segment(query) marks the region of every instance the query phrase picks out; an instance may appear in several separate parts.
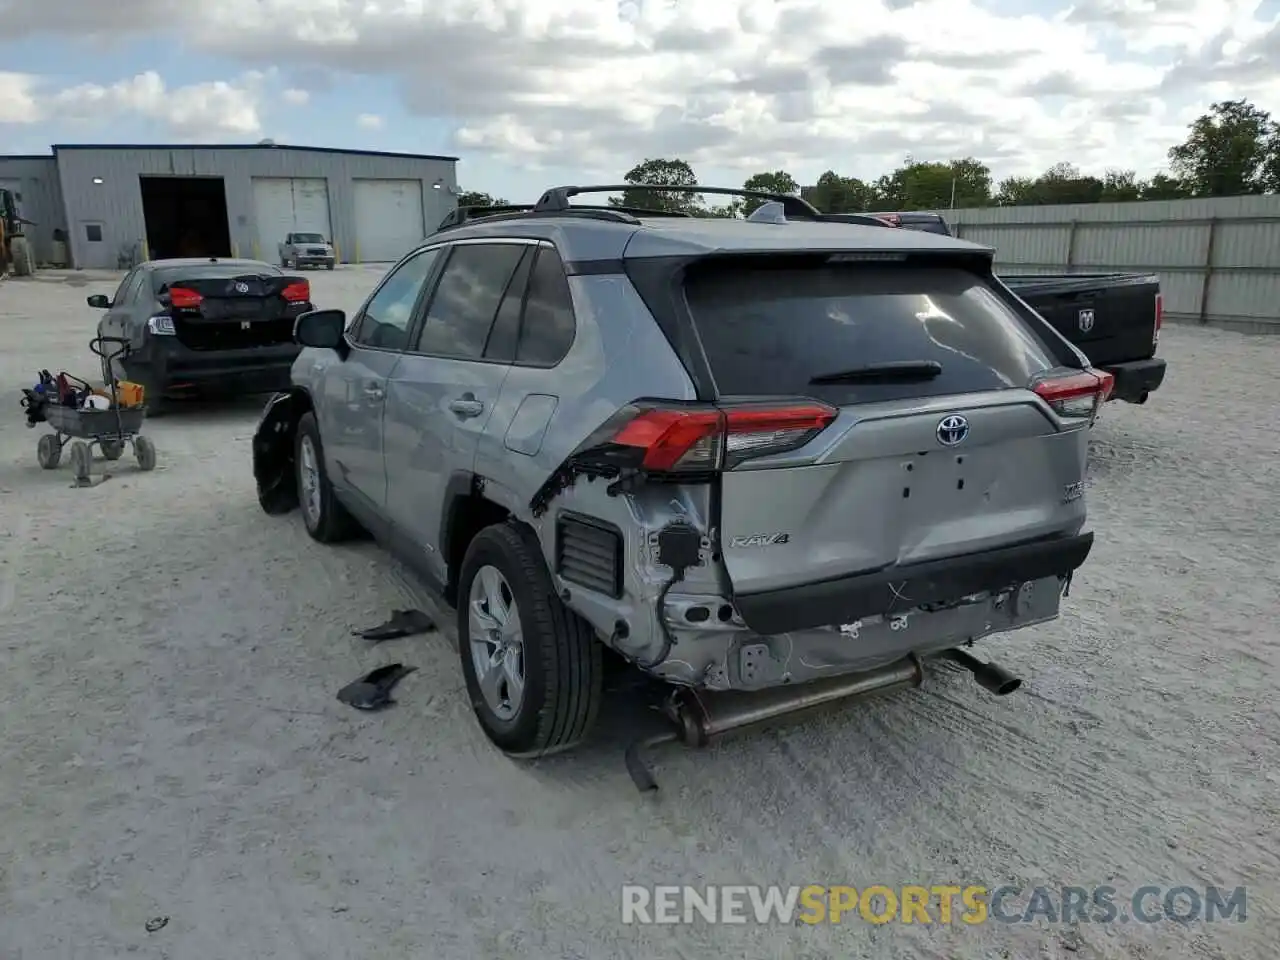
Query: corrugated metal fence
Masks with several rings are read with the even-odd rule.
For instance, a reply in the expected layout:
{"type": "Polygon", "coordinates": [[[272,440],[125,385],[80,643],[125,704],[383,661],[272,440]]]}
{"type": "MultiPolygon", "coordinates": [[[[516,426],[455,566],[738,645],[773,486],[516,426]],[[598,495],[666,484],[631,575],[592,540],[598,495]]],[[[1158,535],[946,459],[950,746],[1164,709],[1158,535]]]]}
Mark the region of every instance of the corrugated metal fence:
{"type": "Polygon", "coordinates": [[[1010,275],[1058,273],[1149,272],[1160,275],[1167,320],[1211,324],[1253,332],[1280,333],[1280,196],[1241,197],[1132,203],[984,208],[941,211],[961,237],[995,247],[998,271],[1010,275]]]}

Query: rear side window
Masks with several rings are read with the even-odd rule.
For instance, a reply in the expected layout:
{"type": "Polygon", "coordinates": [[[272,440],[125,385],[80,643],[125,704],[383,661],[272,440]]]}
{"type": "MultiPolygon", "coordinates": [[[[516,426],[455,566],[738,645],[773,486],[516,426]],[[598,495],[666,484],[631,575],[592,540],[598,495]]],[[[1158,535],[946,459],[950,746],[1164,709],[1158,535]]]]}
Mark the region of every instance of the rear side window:
{"type": "Polygon", "coordinates": [[[418,337],[416,352],[435,356],[472,359],[481,358],[502,297],[527,246],[518,244],[460,244],[454,248],[437,285],[418,337]]]}
{"type": "Polygon", "coordinates": [[[516,359],[517,363],[549,367],[556,365],[564,358],[573,343],[576,328],[570,291],[562,260],[554,249],[542,247],[538,252],[530,277],[525,303],[524,313],[516,359]]]}
{"type": "Polygon", "coordinates": [[[806,395],[838,405],[1024,387],[1032,377],[1057,365],[1047,347],[978,275],[956,266],[903,263],[791,265],[784,261],[721,261],[686,280],[686,297],[720,395],[806,395]],[[813,378],[866,367],[906,362],[934,362],[942,366],[939,375],[895,382],[810,383],[813,378]]]}

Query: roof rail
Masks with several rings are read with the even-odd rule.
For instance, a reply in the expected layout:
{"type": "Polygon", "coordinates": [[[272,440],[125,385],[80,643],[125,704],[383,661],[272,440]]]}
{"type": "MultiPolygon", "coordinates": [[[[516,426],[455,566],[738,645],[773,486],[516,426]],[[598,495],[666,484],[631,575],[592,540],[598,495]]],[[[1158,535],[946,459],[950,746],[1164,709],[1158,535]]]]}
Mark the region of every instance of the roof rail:
{"type": "Polygon", "coordinates": [[[582,204],[555,211],[536,211],[533,204],[510,204],[486,206],[464,206],[451,211],[436,228],[437,232],[456,227],[478,220],[506,220],[529,216],[560,215],[635,224],[638,216],[659,216],[689,218],[692,214],[681,211],[657,211],[641,207],[596,205],[582,204]]]}
{"type": "MultiPolygon", "coordinates": [[[[745,189],[702,186],[675,186],[659,184],[617,184],[611,185],[571,186],[554,187],[547,190],[533,207],[536,214],[552,213],[570,209],[569,198],[587,193],[609,193],[633,191],[651,191],[663,193],[706,194],[744,197],[781,203],[787,219],[821,220],[822,214],[806,201],[793,195],[745,189]]],[[[658,211],[650,211],[645,215],[654,215],[658,211]]]]}

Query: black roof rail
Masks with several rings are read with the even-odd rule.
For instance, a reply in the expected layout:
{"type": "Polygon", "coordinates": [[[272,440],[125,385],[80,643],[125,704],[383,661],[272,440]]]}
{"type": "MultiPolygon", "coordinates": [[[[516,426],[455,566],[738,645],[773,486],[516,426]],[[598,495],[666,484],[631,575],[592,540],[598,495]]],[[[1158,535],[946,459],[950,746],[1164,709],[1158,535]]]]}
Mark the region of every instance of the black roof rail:
{"type": "Polygon", "coordinates": [[[537,212],[533,204],[510,204],[486,206],[464,206],[451,211],[436,228],[436,232],[456,227],[478,220],[507,220],[530,216],[556,215],[605,220],[633,224],[638,222],[637,216],[661,216],[687,218],[693,215],[687,212],[657,211],[641,207],[594,205],[583,204],[570,206],[562,210],[537,212]]]}
{"type": "MultiPolygon", "coordinates": [[[[569,198],[586,193],[609,193],[635,191],[736,196],[780,202],[787,219],[821,220],[822,214],[806,201],[793,195],[745,189],[702,186],[675,186],[659,184],[616,184],[610,185],[569,186],[554,187],[547,190],[534,206],[534,212],[538,214],[558,212],[570,209],[569,198]]],[[[655,215],[656,210],[646,215],[655,215]]]]}

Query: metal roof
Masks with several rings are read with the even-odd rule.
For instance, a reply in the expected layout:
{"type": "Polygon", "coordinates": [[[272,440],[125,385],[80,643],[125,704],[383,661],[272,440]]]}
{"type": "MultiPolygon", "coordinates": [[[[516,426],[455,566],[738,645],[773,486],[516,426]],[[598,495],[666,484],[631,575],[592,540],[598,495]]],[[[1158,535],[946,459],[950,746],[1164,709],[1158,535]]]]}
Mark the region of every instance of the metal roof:
{"type": "Polygon", "coordinates": [[[197,150],[224,151],[230,150],[283,151],[297,151],[330,154],[338,154],[420,160],[429,160],[457,162],[459,158],[455,156],[420,154],[283,144],[212,144],[115,143],[111,144],[54,144],[51,149],[54,155],[61,151],[82,150],[110,151],[127,150],[186,151],[197,150]]]}

